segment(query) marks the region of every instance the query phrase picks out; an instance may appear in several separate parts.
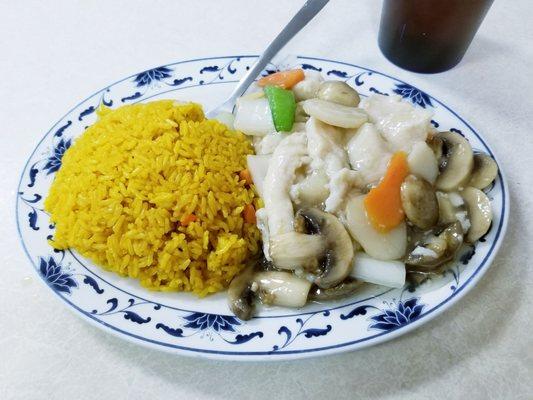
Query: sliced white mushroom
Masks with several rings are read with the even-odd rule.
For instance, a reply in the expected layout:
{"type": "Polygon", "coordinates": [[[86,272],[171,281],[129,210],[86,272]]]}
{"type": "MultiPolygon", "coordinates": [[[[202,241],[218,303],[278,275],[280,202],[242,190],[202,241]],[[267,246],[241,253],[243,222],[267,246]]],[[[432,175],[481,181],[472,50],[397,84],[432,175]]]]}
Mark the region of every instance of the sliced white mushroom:
{"type": "Polygon", "coordinates": [[[457,193],[453,192],[448,193],[437,191],[436,194],[437,199],[439,208],[439,218],[438,223],[442,225],[446,225],[451,223],[457,220],[456,216],[457,208],[452,202],[450,198],[451,194],[457,195],[461,199],[461,203],[463,203],[462,199],[457,193]]]}
{"type": "Polygon", "coordinates": [[[317,93],[316,92],[316,97],[323,100],[346,106],[352,107],[356,107],[359,105],[360,99],[359,95],[355,89],[350,86],[345,82],[341,81],[326,81],[321,83],[317,93]]]}
{"type": "Polygon", "coordinates": [[[490,201],[484,192],[474,187],[469,187],[464,189],[461,193],[466,205],[471,225],[466,236],[466,241],[473,243],[486,234],[492,222],[492,211],[490,201]]]}
{"type": "Polygon", "coordinates": [[[342,282],[348,275],[351,269],[350,264],[354,255],[353,245],[350,236],[343,225],[338,218],[333,215],[314,208],[299,209],[296,218],[304,221],[300,224],[307,226],[306,231],[314,231],[318,230],[326,245],[326,251],[322,259],[321,271],[313,283],[322,288],[330,288],[342,282]]]}
{"type": "Polygon", "coordinates": [[[229,286],[227,294],[228,296],[228,304],[232,312],[239,318],[243,320],[249,320],[252,316],[254,308],[254,297],[255,295],[252,289],[253,279],[255,271],[253,262],[237,275],[234,277],[229,286]]]}
{"type": "Polygon", "coordinates": [[[263,260],[254,260],[238,275],[231,282],[228,289],[228,303],[231,311],[239,318],[243,320],[247,320],[251,319],[254,309],[254,302],[258,297],[264,304],[292,307],[301,307],[306,303],[311,284],[308,280],[298,277],[292,273],[273,270],[259,270],[264,267],[263,260]]]}
{"type": "Polygon", "coordinates": [[[247,166],[252,178],[253,182],[258,193],[261,198],[263,197],[263,187],[265,178],[268,170],[269,162],[271,157],[268,155],[247,155],[247,166]]]}
{"type": "Polygon", "coordinates": [[[455,208],[448,197],[448,193],[438,191],[435,193],[437,197],[437,201],[439,205],[439,224],[443,225],[451,223],[455,220],[455,208]]]}
{"type": "Polygon", "coordinates": [[[439,208],[439,215],[438,224],[442,226],[450,224],[456,221],[459,221],[465,233],[470,227],[470,223],[463,198],[456,192],[448,192],[448,193],[437,191],[436,195],[439,208]]]}
{"type": "Polygon", "coordinates": [[[367,121],[367,115],[363,110],[355,107],[350,107],[338,104],[315,98],[303,102],[303,110],[309,115],[321,121],[333,126],[344,128],[357,128],[367,121]]]}
{"type": "Polygon", "coordinates": [[[274,125],[271,112],[268,101],[265,97],[256,98],[246,97],[242,97],[237,100],[235,112],[234,128],[248,135],[255,136],[262,136],[275,131],[274,125]]]}
{"type": "Polygon", "coordinates": [[[436,160],[440,160],[443,154],[443,140],[436,134],[429,134],[426,140],[426,144],[429,146],[433,153],[436,159],[436,160]]]}
{"type": "Polygon", "coordinates": [[[346,219],[344,222],[353,238],[361,245],[367,254],[374,258],[382,260],[393,260],[403,258],[406,252],[407,238],[406,224],[403,222],[393,229],[386,233],[382,233],[376,230],[371,223],[367,215],[364,204],[365,195],[361,195],[352,198],[347,201],[346,212],[346,219]]]}
{"type": "Polygon", "coordinates": [[[363,284],[363,282],[354,278],[349,277],[337,285],[333,287],[324,289],[317,286],[312,286],[308,296],[309,300],[321,302],[322,301],[328,301],[341,299],[351,295],[355,293],[363,284]]]}
{"type": "Polygon", "coordinates": [[[289,307],[301,307],[306,304],[309,291],[312,283],[305,279],[298,277],[292,273],[279,271],[263,271],[255,274],[254,279],[258,286],[257,294],[263,303],[271,305],[275,305],[289,307]]]}
{"type": "Polygon", "coordinates": [[[428,272],[445,263],[453,258],[463,243],[463,231],[459,222],[454,222],[444,228],[436,231],[427,233],[420,243],[407,255],[405,262],[408,266],[409,270],[428,272]]]}
{"type": "Polygon", "coordinates": [[[437,223],[439,216],[439,209],[437,199],[432,185],[422,178],[412,175],[408,175],[401,186],[401,197],[402,207],[408,220],[414,225],[421,229],[427,229],[433,226],[437,223]]]}
{"type": "Polygon", "coordinates": [[[478,153],[474,155],[474,165],[472,173],[469,184],[469,186],[474,187],[478,189],[483,189],[490,185],[494,180],[498,173],[498,167],[495,161],[491,157],[486,154],[478,153]]]}
{"type": "Polygon", "coordinates": [[[412,149],[407,158],[409,169],[411,173],[421,177],[430,183],[434,184],[439,172],[437,159],[432,150],[425,142],[418,142],[413,145],[412,149]]]}
{"type": "Polygon", "coordinates": [[[450,191],[462,188],[467,184],[470,178],[473,166],[473,151],[468,141],[462,136],[457,133],[451,132],[442,132],[437,136],[443,140],[444,148],[441,165],[441,170],[435,184],[437,189],[445,191],[450,191]]]}
{"type": "Polygon", "coordinates": [[[406,271],[404,263],[400,261],[390,261],[378,260],[363,252],[357,252],[352,263],[353,267],[352,271],[349,275],[362,281],[389,287],[400,288],[405,285],[406,271]]]}
{"type": "Polygon", "coordinates": [[[318,260],[325,254],[326,248],[326,241],[319,235],[315,235],[296,232],[290,232],[275,236],[270,239],[270,255],[276,266],[280,268],[294,270],[304,268],[302,269],[315,270],[318,266],[318,260]]]}

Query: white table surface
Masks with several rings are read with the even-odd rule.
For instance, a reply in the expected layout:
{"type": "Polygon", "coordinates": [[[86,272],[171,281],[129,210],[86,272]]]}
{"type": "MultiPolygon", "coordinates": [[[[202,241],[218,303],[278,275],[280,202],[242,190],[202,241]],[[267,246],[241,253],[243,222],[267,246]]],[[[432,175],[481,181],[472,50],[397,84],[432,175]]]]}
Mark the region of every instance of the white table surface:
{"type": "Polygon", "coordinates": [[[19,242],[15,231],[14,204],[17,181],[25,161],[39,139],[58,118],[83,97],[123,77],[148,68],[175,61],[209,56],[259,53],[304,1],[104,1],[18,1],[0,0],[0,399],[243,399],[298,398],[343,399],[533,399],[532,282],[533,133],[532,126],[533,3],[529,0],[496,1],[461,65],[450,71],[436,75],[419,75],[404,71],[385,61],[376,44],[380,2],[371,0],[334,0],[289,46],[289,52],[326,57],[371,67],[410,82],[455,108],[486,136],[502,162],[510,187],[512,210],[507,238],[494,264],[476,288],[448,312],[414,332],[393,341],[360,351],[304,361],[244,364],[198,360],[161,353],[132,345],[105,333],[77,318],[35,279],[19,242]]]}

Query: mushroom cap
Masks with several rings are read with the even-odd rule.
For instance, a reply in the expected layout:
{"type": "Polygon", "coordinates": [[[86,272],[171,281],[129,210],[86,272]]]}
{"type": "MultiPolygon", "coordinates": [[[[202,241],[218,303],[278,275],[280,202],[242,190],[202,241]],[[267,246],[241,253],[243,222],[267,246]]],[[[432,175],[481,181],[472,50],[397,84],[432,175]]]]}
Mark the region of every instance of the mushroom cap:
{"type": "Polygon", "coordinates": [[[421,243],[414,248],[406,257],[405,262],[410,268],[408,269],[425,272],[429,272],[453,258],[463,243],[463,230],[460,223],[457,221],[450,224],[440,231],[431,231],[425,235],[421,243]]]}
{"type": "Polygon", "coordinates": [[[258,286],[258,294],[262,301],[266,304],[290,307],[301,307],[306,304],[309,291],[311,287],[311,282],[305,279],[301,278],[290,272],[278,271],[266,271],[262,272],[257,272],[254,276],[254,281],[258,286]]]}
{"type": "Polygon", "coordinates": [[[325,289],[315,285],[311,287],[309,294],[309,300],[318,301],[326,301],[337,300],[351,295],[357,291],[364,283],[361,281],[351,277],[349,277],[344,280],[335,286],[330,288],[325,289]]]}
{"type": "Polygon", "coordinates": [[[316,98],[303,101],[303,110],[309,115],[323,122],[333,126],[344,128],[358,128],[368,120],[368,116],[364,110],[354,107],[350,107],[316,98]]]}
{"type": "Polygon", "coordinates": [[[434,134],[429,134],[426,140],[426,143],[430,148],[433,152],[436,159],[438,160],[442,157],[443,153],[443,141],[438,135],[434,134]]]}
{"type": "Polygon", "coordinates": [[[320,99],[350,107],[357,107],[360,101],[360,97],[356,90],[350,86],[346,82],[340,81],[325,81],[321,83],[319,88],[317,92],[317,97],[320,99]]]}
{"type": "Polygon", "coordinates": [[[473,151],[468,141],[462,136],[457,133],[451,132],[442,132],[437,135],[443,142],[445,150],[441,159],[441,171],[436,181],[435,185],[437,189],[445,191],[451,191],[465,186],[470,178],[473,166],[473,151]]]}
{"type": "Polygon", "coordinates": [[[490,185],[494,180],[498,173],[498,167],[495,161],[491,157],[486,154],[480,153],[476,153],[474,156],[474,164],[472,174],[468,185],[479,189],[483,189],[490,185]]]}
{"type": "Polygon", "coordinates": [[[490,201],[484,192],[474,187],[467,187],[460,193],[465,202],[469,217],[471,226],[466,235],[466,241],[473,243],[486,234],[490,227],[492,222],[492,211],[490,201]]]}
{"type": "Polygon", "coordinates": [[[439,208],[439,218],[438,223],[441,225],[447,225],[457,220],[456,213],[464,208],[464,204],[460,204],[462,205],[452,203],[450,196],[457,196],[463,201],[459,194],[455,192],[451,192],[449,193],[437,191],[436,194],[437,199],[439,208]]]}
{"type": "Polygon", "coordinates": [[[324,212],[315,208],[300,209],[297,213],[297,219],[302,218],[305,222],[306,228],[318,232],[326,244],[326,251],[322,260],[322,271],[319,276],[315,279],[315,284],[322,288],[330,288],[340,283],[349,275],[351,268],[351,261],[354,255],[354,248],[350,237],[345,228],[338,218],[332,214],[324,212]]]}
{"type": "Polygon", "coordinates": [[[234,277],[229,286],[227,294],[228,298],[228,304],[230,309],[236,316],[242,320],[248,320],[252,317],[254,309],[254,298],[255,294],[252,289],[253,278],[255,271],[255,263],[251,262],[241,273],[234,277]]]}
{"type": "Polygon", "coordinates": [[[439,216],[439,208],[436,195],[432,185],[424,179],[410,174],[402,183],[400,192],[401,196],[402,206],[406,216],[409,221],[420,229],[427,229],[433,226],[437,223],[439,216]]]}
{"type": "Polygon", "coordinates": [[[270,239],[270,255],[275,265],[280,268],[293,270],[302,268],[312,270],[317,267],[317,259],[324,255],[326,248],[326,243],[320,235],[308,234],[293,231],[287,233],[278,235],[270,239]]]}

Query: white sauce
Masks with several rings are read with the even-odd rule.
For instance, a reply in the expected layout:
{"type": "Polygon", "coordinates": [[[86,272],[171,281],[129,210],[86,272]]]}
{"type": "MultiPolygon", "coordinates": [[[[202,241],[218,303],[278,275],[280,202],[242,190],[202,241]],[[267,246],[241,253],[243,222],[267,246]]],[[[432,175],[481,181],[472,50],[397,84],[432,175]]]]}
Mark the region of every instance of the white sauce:
{"type": "MultiPolygon", "coordinates": [[[[346,213],[345,224],[352,235],[373,259],[390,260],[400,259],[404,255],[407,241],[406,224],[402,224],[385,234],[376,231],[371,225],[363,205],[364,196],[354,197],[358,190],[369,184],[375,184],[384,176],[393,153],[400,150],[409,153],[408,161],[412,171],[433,183],[438,173],[437,161],[425,141],[431,129],[431,112],[415,107],[398,96],[373,95],[364,101],[363,108],[368,112],[370,121],[356,130],[336,128],[311,117],[304,126],[295,126],[292,133],[273,133],[254,141],[257,154],[272,154],[263,185],[264,208],[257,211],[258,226],[263,236],[265,257],[270,260],[269,246],[271,238],[294,231],[294,203],[298,206],[317,206],[323,203],[326,211],[341,217],[346,213]]],[[[413,251],[414,255],[438,258],[433,250],[419,246],[413,251]]],[[[466,214],[459,212],[455,215],[466,232],[470,224],[466,214]]],[[[450,202],[456,207],[465,203],[459,194],[449,193],[450,202]]],[[[306,80],[313,78],[306,76],[306,80]]]]}

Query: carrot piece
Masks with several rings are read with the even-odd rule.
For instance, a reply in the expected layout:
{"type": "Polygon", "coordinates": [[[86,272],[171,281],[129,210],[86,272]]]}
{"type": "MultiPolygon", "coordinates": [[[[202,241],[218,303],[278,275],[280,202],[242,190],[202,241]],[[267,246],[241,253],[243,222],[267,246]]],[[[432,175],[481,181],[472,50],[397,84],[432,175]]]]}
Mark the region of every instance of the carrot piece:
{"type": "Polygon", "coordinates": [[[409,173],[406,153],[400,151],[394,154],[390,161],[385,175],[379,184],[369,192],[364,201],[366,211],[370,221],[376,230],[384,233],[389,231],[401,223],[404,218],[404,212],[401,204],[400,189],[402,183],[409,173]]]}
{"type": "Polygon", "coordinates": [[[247,185],[251,185],[253,182],[252,177],[248,169],[243,169],[243,170],[239,172],[239,176],[240,180],[244,180],[245,181],[247,185]]]}
{"type": "Polygon", "coordinates": [[[256,224],[256,215],[254,206],[251,204],[244,205],[243,216],[245,222],[251,224],[256,224]]]}
{"type": "Polygon", "coordinates": [[[304,73],[302,69],[294,69],[292,70],[282,71],[271,74],[264,77],[260,79],[257,83],[261,88],[268,85],[278,86],[284,89],[289,89],[305,78],[304,73]]]}
{"type": "Polygon", "coordinates": [[[197,217],[193,214],[187,214],[189,215],[185,215],[181,218],[180,223],[183,226],[188,226],[191,222],[195,222],[197,219],[197,217]]]}

